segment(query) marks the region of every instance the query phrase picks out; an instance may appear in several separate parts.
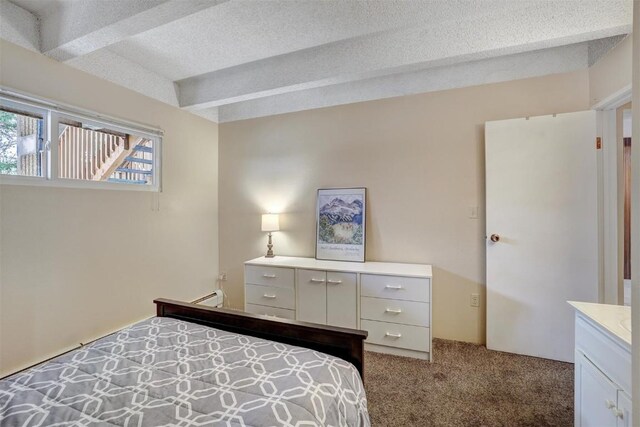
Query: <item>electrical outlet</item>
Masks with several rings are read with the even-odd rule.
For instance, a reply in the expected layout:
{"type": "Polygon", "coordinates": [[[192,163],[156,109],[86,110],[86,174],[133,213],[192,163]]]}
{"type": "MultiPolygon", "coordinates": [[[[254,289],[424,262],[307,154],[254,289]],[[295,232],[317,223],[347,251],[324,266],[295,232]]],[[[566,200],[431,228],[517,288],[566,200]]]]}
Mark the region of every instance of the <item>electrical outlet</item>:
{"type": "Polygon", "coordinates": [[[480,295],[477,293],[472,293],[471,295],[470,306],[473,307],[479,307],[480,305],[480,295]]]}
{"type": "Polygon", "coordinates": [[[227,274],[225,272],[221,272],[220,274],[219,272],[218,279],[220,281],[226,281],[227,279],[227,274]]]}

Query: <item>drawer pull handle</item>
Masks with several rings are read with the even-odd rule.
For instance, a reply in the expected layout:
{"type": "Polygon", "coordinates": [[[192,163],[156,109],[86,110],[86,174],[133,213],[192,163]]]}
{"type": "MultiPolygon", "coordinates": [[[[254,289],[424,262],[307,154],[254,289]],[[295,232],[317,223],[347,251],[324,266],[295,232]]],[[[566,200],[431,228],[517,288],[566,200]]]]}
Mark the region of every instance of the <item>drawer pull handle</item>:
{"type": "Polygon", "coordinates": [[[396,290],[400,290],[404,289],[404,287],[400,285],[386,285],[385,288],[388,289],[396,290]]]}
{"type": "Polygon", "coordinates": [[[266,298],[271,299],[275,299],[276,297],[276,295],[268,294],[264,294],[263,297],[266,298]]]}
{"type": "Polygon", "coordinates": [[[325,280],[312,278],[310,280],[311,283],[325,283],[325,280]]]}
{"type": "Polygon", "coordinates": [[[403,310],[399,309],[386,308],[385,311],[387,313],[399,314],[403,312],[401,311],[403,310]]]}
{"type": "Polygon", "coordinates": [[[616,403],[611,400],[607,399],[606,401],[605,399],[605,404],[608,409],[612,409],[616,407],[616,403]]]}
{"type": "Polygon", "coordinates": [[[401,338],[402,336],[402,334],[398,333],[399,334],[389,333],[391,332],[386,332],[385,336],[395,338],[401,338]]]}
{"type": "Polygon", "coordinates": [[[268,278],[272,279],[276,278],[276,275],[274,274],[264,274],[262,275],[264,278],[268,278]]]}
{"type": "Polygon", "coordinates": [[[327,280],[327,283],[332,284],[341,284],[342,282],[342,280],[327,280]]]}

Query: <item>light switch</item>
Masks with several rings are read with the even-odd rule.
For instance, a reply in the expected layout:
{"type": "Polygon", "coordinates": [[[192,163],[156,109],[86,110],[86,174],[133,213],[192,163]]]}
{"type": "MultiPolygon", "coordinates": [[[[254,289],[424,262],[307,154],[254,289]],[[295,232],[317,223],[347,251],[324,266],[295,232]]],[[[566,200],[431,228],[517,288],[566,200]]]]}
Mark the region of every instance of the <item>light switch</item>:
{"type": "Polygon", "coordinates": [[[472,206],[468,208],[468,215],[470,219],[479,219],[479,206],[472,206]]]}

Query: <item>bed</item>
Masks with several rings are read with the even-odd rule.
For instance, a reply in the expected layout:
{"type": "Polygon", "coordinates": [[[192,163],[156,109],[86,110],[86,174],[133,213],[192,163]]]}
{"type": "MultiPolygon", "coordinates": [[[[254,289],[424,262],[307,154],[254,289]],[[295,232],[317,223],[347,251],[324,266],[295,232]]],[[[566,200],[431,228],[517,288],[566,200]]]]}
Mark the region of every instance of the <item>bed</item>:
{"type": "Polygon", "coordinates": [[[205,425],[252,426],[370,426],[363,383],[363,342],[366,332],[311,324],[213,308],[163,299],[158,299],[157,316],[131,326],[59,357],[0,380],[0,425],[5,426],[196,426],[205,425]]]}

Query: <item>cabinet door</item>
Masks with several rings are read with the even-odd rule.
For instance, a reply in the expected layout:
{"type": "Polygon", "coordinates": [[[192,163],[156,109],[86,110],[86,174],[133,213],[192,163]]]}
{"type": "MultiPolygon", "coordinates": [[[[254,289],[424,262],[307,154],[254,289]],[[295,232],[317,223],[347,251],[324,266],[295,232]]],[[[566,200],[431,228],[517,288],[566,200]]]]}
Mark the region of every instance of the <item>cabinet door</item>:
{"type": "Polygon", "coordinates": [[[357,328],[357,309],[356,286],[356,274],[352,273],[347,273],[327,272],[327,325],[351,328],[357,328]]]}
{"type": "Polygon", "coordinates": [[[617,387],[590,361],[581,353],[581,352],[576,351],[575,375],[576,377],[576,396],[575,415],[577,427],[616,427],[617,419],[615,413],[617,394],[617,387]]]}
{"type": "Polygon", "coordinates": [[[323,324],[327,324],[327,314],[326,310],[327,304],[326,281],[326,272],[322,271],[298,269],[297,272],[297,316],[298,320],[323,324]]]}
{"type": "Polygon", "coordinates": [[[618,418],[617,423],[617,427],[632,427],[632,406],[631,399],[623,390],[618,390],[617,408],[618,410],[617,414],[618,418]]]}

